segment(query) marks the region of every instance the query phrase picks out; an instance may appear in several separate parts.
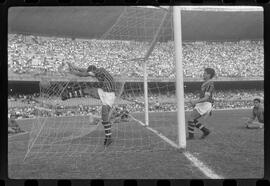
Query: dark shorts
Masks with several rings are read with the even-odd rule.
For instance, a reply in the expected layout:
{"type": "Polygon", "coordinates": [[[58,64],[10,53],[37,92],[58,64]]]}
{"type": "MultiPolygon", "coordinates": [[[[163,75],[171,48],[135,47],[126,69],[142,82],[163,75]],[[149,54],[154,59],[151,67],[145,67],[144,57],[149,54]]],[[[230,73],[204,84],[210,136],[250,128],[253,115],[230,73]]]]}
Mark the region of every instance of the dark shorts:
{"type": "Polygon", "coordinates": [[[98,92],[98,88],[88,88],[88,87],[84,89],[83,90],[84,95],[89,95],[94,98],[99,99],[100,99],[98,92]]]}

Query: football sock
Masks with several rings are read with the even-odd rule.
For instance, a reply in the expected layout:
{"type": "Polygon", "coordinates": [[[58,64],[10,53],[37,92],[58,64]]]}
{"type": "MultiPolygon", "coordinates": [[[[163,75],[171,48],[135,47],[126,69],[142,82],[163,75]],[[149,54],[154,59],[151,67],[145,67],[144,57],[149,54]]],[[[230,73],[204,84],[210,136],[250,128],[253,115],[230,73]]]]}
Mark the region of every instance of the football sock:
{"type": "Polygon", "coordinates": [[[204,133],[209,133],[209,131],[205,126],[200,123],[196,123],[196,125],[194,125],[204,133]]]}
{"type": "Polygon", "coordinates": [[[70,99],[73,98],[77,98],[84,97],[84,95],[83,91],[79,89],[80,90],[68,91],[67,92],[62,94],[61,99],[64,100],[70,99]]]}
{"type": "Polygon", "coordinates": [[[107,121],[108,122],[104,122],[104,120],[102,123],[104,127],[105,133],[105,138],[111,138],[111,133],[112,135],[111,130],[111,123],[107,121]]]}
{"type": "Polygon", "coordinates": [[[188,121],[188,133],[190,138],[193,138],[194,136],[194,131],[195,123],[192,121],[188,121]]]}

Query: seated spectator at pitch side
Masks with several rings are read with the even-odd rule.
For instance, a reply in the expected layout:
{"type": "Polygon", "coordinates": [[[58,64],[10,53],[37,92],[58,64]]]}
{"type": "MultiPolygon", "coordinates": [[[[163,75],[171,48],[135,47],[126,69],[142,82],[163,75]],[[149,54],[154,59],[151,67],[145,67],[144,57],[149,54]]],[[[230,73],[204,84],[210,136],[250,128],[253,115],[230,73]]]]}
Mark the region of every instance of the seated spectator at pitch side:
{"type": "Polygon", "coordinates": [[[23,129],[22,131],[15,119],[15,115],[13,113],[9,116],[11,117],[8,119],[8,131],[9,135],[11,133],[17,133],[24,132],[23,129]]]}
{"type": "Polygon", "coordinates": [[[255,98],[257,99],[254,99],[254,106],[253,108],[251,117],[245,122],[246,128],[251,129],[265,128],[264,127],[264,107],[261,103],[261,100],[259,98],[255,98]]]}

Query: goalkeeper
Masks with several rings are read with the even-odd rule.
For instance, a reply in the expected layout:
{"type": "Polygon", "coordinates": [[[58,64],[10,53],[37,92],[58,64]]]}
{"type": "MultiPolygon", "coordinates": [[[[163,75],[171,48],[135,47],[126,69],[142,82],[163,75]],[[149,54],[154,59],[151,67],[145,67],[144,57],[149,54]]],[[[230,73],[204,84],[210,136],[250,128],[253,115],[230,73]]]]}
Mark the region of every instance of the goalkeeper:
{"type": "Polygon", "coordinates": [[[245,122],[246,128],[250,129],[254,129],[263,128],[264,126],[264,108],[262,104],[261,105],[261,100],[258,98],[257,98],[253,100],[254,106],[253,108],[251,117],[245,122]],[[256,121],[256,117],[257,119],[259,121],[256,121]]]}
{"type": "MultiPolygon", "coordinates": [[[[98,68],[94,65],[90,65],[87,69],[81,68],[76,67],[69,63],[68,62],[70,73],[72,74],[81,77],[93,77],[97,79],[99,83],[98,84],[98,88],[94,88],[94,87],[91,88],[87,87],[82,90],[83,95],[90,95],[90,96],[101,100],[102,104],[102,108],[101,113],[102,123],[104,127],[105,133],[105,137],[104,144],[105,146],[109,146],[112,142],[111,134],[110,112],[114,103],[115,99],[115,83],[113,77],[103,68],[98,68]]],[[[62,100],[68,99],[69,98],[64,96],[66,95],[62,95],[62,100]]]]}

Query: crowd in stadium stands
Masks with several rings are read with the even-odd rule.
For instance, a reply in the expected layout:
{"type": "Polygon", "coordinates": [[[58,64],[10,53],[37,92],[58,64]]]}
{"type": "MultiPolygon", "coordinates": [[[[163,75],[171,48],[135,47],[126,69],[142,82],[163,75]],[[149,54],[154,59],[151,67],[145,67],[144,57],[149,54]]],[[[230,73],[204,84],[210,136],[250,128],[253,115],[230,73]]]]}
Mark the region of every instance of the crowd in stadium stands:
{"type": "MultiPolygon", "coordinates": [[[[87,40],[66,38],[46,37],[27,35],[13,34],[9,34],[8,41],[8,70],[20,74],[43,72],[51,72],[56,73],[68,70],[66,62],[70,62],[82,67],[86,67],[90,64],[94,64],[100,67],[104,67],[115,76],[122,76],[139,77],[143,76],[142,63],[136,58],[143,58],[149,46],[145,43],[141,42],[130,41],[92,40],[87,40]]],[[[200,78],[202,69],[206,67],[211,67],[215,69],[218,77],[263,77],[264,65],[263,41],[248,41],[225,42],[183,42],[183,56],[184,76],[191,78],[200,78]]],[[[148,60],[148,77],[174,78],[174,67],[173,54],[174,50],[172,41],[157,43],[148,60]]]]}
{"type": "Polygon", "coordinates": [[[15,101],[19,100],[17,101],[28,102],[28,103],[32,102],[33,97],[34,98],[38,98],[39,97],[39,93],[36,93],[32,94],[17,94],[10,96],[12,95],[8,95],[8,100],[11,101],[15,101]]]}
{"type": "MultiPolygon", "coordinates": [[[[88,104],[82,105],[75,101],[69,105],[64,106],[60,104],[55,108],[52,108],[45,106],[40,105],[40,103],[36,101],[39,95],[37,93],[32,95],[23,95],[9,96],[8,99],[9,108],[8,115],[9,119],[13,115],[15,115],[17,119],[28,118],[34,118],[38,115],[39,116],[49,117],[54,116],[64,116],[87,115],[90,113],[95,115],[99,115],[101,107],[98,105],[88,104]]],[[[214,109],[241,108],[251,108],[253,104],[253,98],[259,98],[264,99],[264,92],[261,90],[247,90],[237,89],[239,90],[216,91],[214,97],[214,109]]],[[[169,111],[175,111],[176,109],[175,95],[171,95],[151,94],[149,97],[149,111],[162,111],[160,112],[169,111]]],[[[130,96],[128,100],[128,104],[125,104],[125,102],[121,102],[118,106],[120,108],[126,107],[129,112],[140,112],[144,111],[143,96],[130,96]]],[[[197,99],[198,95],[195,93],[185,93],[185,109],[190,111],[191,107],[187,100],[197,99]]]]}

